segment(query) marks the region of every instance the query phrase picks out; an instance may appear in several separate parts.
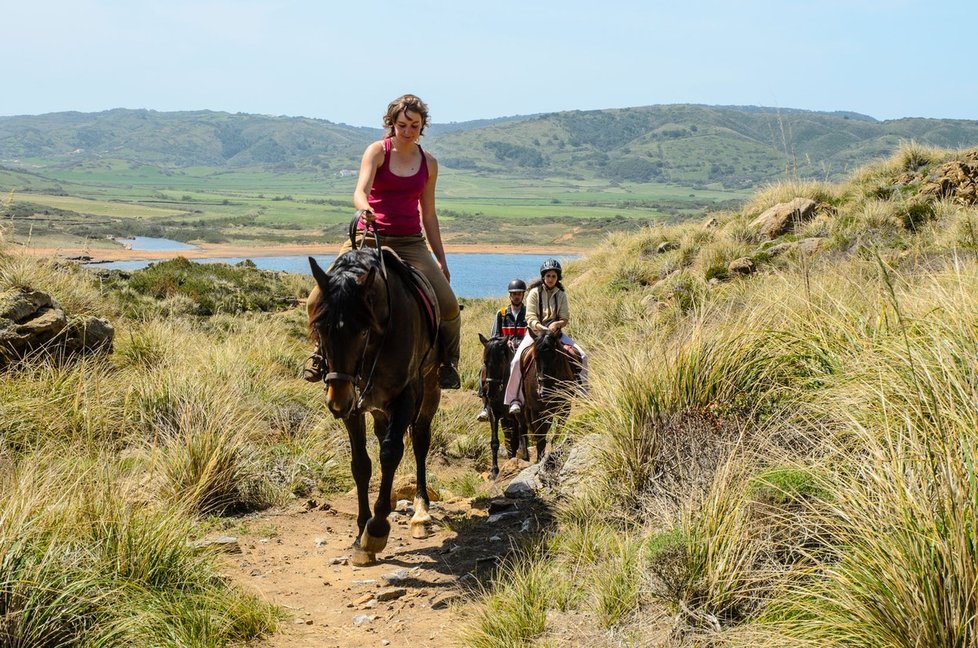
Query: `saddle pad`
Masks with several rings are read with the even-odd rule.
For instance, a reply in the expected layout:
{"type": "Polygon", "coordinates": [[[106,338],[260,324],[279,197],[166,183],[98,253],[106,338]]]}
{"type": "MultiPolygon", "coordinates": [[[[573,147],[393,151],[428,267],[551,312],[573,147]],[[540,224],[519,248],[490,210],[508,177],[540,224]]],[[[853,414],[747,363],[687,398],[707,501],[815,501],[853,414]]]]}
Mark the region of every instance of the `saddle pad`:
{"type": "Polygon", "coordinates": [[[383,246],[382,250],[384,255],[385,265],[388,270],[396,273],[412,288],[411,292],[422,306],[422,310],[425,314],[425,319],[429,327],[429,336],[434,343],[440,324],[440,314],[435,293],[428,279],[419,271],[402,260],[393,249],[383,246]]]}

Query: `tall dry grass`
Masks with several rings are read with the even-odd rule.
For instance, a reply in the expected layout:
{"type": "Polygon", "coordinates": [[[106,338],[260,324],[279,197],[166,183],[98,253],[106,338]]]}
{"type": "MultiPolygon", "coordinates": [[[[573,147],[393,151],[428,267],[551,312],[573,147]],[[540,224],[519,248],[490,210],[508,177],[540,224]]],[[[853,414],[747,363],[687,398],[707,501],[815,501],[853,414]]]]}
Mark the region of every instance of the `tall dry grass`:
{"type": "Polygon", "coordinates": [[[204,317],[161,317],[154,311],[129,317],[110,294],[79,269],[10,253],[0,256],[0,289],[29,286],[49,292],[70,312],[88,312],[110,319],[116,328],[115,350],[110,356],[53,364],[38,356],[0,373],[0,462],[5,478],[0,495],[0,543],[2,550],[0,607],[12,645],[221,645],[248,640],[275,627],[276,611],[227,585],[220,576],[212,556],[188,543],[215,523],[201,517],[283,503],[315,491],[331,492],[348,487],[349,477],[341,427],[322,410],[320,391],[297,379],[306,344],[300,313],[204,317]]]}
{"type": "MultiPolygon", "coordinates": [[[[579,405],[567,427],[600,447],[590,480],[568,496],[558,513],[559,528],[536,559],[575,576],[556,580],[564,596],[546,614],[559,616],[562,608],[605,625],[608,645],[627,635],[635,645],[852,646],[963,646],[976,644],[978,471],[975,464],[978,417],[978,263],[972,231],[978,219],[976,208],[918,197],[906,178],[918,178],[956,154],[911,146],[845,184],[795,183],[762,191],[737,215],[719,215],[720,226],[709,230],[692,223],[665,234],[658,228],[612,239],[567,278],[594,367],[591,399],[579,405]],[[801,195],[833,206],[830,214],[798,235],[824,237],[821,254],[754,255],[762,268],[754,277],[710,284],[706,273],[733,253],[751,252],[747,218],[771,205],[801,195]],[[668,639],[645,629],[642,619],[666,619],[668,639]],[[680,241],[681,249],[655,252],[665,239],[680,241]],[[624,572],[641,585],[637,593],[616,576],[624,572]]],[[[503,577],[498,592],[519,596],[537,563],[503,577]]],[[[566,635],[546,627],[534,640],[540,644],[566,635]]],[[[506,626],[509,612],[497,608],[495,625],[506,626]]],[[[580,632],[580,643],[593,643],[593,636],[580,632]]]]}
{"type": "Polygon", "coordinates": [[[6,474],[0,496],[0,611],[5,619],[0,642],[6,646],[79,645],[224,645],[273,630],[277,613],[267,604],[231,588],[218,573],[215,555],[189,545],[195,522],[177,509],[140,505],[141,494],[130,492],[132,482],[124,472],[99,456],[76,458],[54,447],[14,465],[6,474]],[[176,607],[196,611],[194,617],[173,617],[176,607]]]}

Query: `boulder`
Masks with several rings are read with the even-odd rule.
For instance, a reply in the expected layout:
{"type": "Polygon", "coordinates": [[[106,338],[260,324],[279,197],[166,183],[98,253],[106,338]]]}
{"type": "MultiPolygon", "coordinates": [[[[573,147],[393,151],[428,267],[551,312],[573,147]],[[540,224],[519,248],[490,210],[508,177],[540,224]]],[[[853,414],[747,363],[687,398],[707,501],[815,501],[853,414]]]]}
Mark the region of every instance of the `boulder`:
{"type": "Polygon", "coordinates": [[[47,308],[55,308],[60,309],[60,305],[45,293],[27,288],[17,290],[9,290],[0,294],[0,321],[8,320],[18,324],[34,316],[40,311],[47,308]]]}
{"type": "Polygon", "coordinates": [[[515,498],[525,498],[532,497],[542,486],[539,477],[541,469],[541,464],[537,463],[530,466],[518,474],[509,484],[506,488],[504,493],[506,497],[515,498]]]}
{"type": "Polygon", "coordinates": [[[775,205],[766,210],[748,225],[750,229],[769,239],[773,239],[786,233],[793,231],[797,224],[812,220],[816,214],[818,204],[809,199],[798,197],[789,202],[775,205]]]}
{"type": "Polygon", "coordinates": [[[45,293],[28,288],[0,292],[0,369],[30,354],[43,351],[62,357],[79,353],[110,352],[115,331],[107,320],[90,316],[68,317],[58,302],[45,293]]]}
{"type": "Polygon", "coordinates": [[[66,352],[73,353],[103,352],[107,353],[111,352],[114,335],[114,328],[107,320],[93,316],[81,316],[71,318],[63,333],[65,348],[66,352]]]}
{"type": "Polygon", "coordinates": [[[921,194],[935,197],[939,199],[952,199],[957,202],[969,206],[978,203],[978,161],[966,158],[962,160],[954,160],[941,165],[934,173],[927,178],[925,183],[921,188],[921,194]]]}
{"type": "Polygon", "coordinates": [[[777,257],[790,252],[800,252],[806,254],[811,254],[817,251],[821,246],[825,239],[821,237],[811,237],[794,241],[789,241],[761,247],[761,252],[765,253],[771,257],[777,257]]]}
{"type": "MultiPolygon", "coordinates": [[[[417,480],[413,477],[401,477],[395,480],[392,486],[391,497],[391,505],[392,509],[396,509],[398,500],[408,500],[413,502],[417,492],[417,480]]],[[[440,493],[429,484],[427,485],[427,492],[430,502],[441,501],[440,493]]]]}
{"type": "Polygon", "coordinates": [[[574,492],[581,485],[587,482],[591,477],[600,459],[598,448],[601,438],[597,435],[590,435],[573,446],[570,450],[565,461],[560,468],[557,481],[562,492],[574,492]]]}
{"type": "Polygon", "coordinates": [[[733,260],[729,263],[727,269],[730,274],[737,275],[748,275],[753,274],[756,270],[756,265],[750,257],[744,257],[733,260]]]}

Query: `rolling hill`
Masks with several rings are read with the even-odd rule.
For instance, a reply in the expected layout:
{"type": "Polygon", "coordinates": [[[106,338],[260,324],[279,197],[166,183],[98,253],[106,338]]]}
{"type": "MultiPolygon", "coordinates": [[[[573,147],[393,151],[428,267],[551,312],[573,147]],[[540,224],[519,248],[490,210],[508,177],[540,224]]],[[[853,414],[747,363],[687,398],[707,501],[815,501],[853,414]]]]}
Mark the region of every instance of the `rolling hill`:
{"type": "MultiPolygon", "coordinates": [[[[978,121],[913,118],[885,121],[851,112],[818,112],[748,106],[659,105],[634,108],[564,112],[432,125],[425,142],[447,168],[488,176],[553,177],[638,182],[662,182],[693,187],[749,188],[782,178],[835,180],[871,160],[887,156],[905,142],[956,149],[978,144],[978,121]]],[[[117,159],[163,167],[269,167],[278,171],[309,170],[331,174],[355,167],[364,145],[382,134],[381,129],[354,127],[316,119],[203,111],[181,112],[117,109],[98,113],[55,113],[37,116],[0,117],[0,164],[11,168],[33,163],[71,166],[94,160],[117,159]]]]}

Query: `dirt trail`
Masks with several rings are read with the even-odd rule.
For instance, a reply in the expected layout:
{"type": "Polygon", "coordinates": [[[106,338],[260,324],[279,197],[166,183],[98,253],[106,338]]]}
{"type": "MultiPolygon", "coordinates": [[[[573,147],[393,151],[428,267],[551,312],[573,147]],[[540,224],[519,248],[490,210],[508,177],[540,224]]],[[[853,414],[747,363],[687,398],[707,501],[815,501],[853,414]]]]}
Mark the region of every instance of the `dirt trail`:
{"type": "Polygon", "coordinates": [[[356,533],[356,498],[350,493],[324,501],[310,500],[291,508],[265,512],[243,521],[251,532],[238,538],[241,553],[227,555],[225,572],[238,584],[285,608],[290,614],[277,634],[251,645],[264,648],[341,647],[385,646],[411,648],[454,645],[459,621],[458,604],[470,599],[475,588],[488,581],[497,564],[520,543],[551,521],[550,511],[542,500],[517,500],[501,497],[508,480],[527,464],[511,460],[503,464],[500,479],[490,487],[490,497],[433,503],[431,514],[435,521],[430,537],[422,540],[411,539],[408,523],[411,514],[393,513],[390,542],[374,566],[353,567],[347,562],[356,533]]]}

